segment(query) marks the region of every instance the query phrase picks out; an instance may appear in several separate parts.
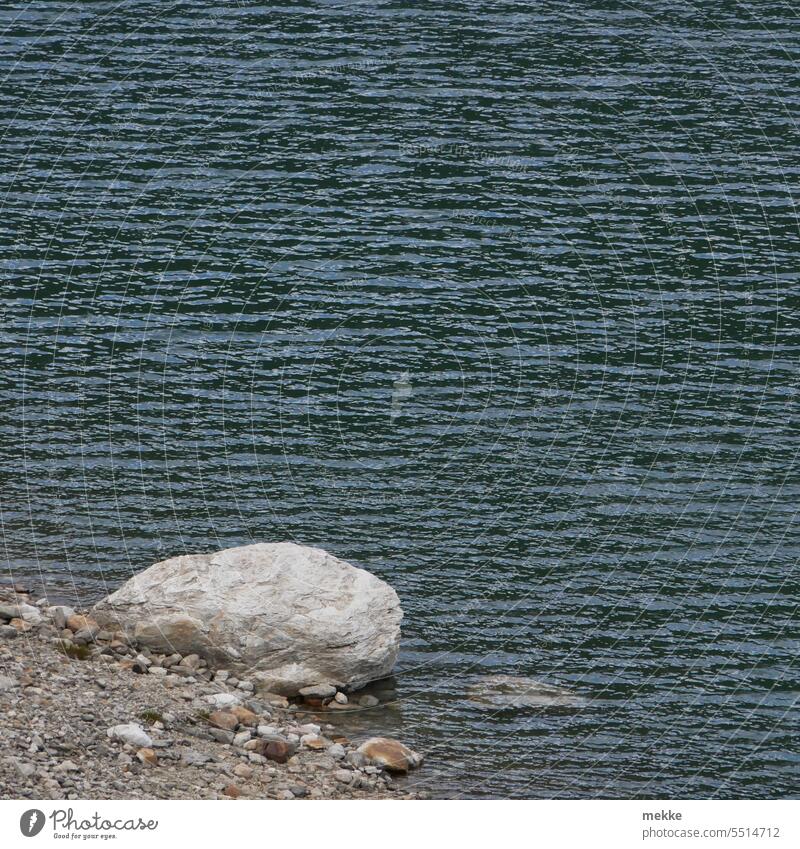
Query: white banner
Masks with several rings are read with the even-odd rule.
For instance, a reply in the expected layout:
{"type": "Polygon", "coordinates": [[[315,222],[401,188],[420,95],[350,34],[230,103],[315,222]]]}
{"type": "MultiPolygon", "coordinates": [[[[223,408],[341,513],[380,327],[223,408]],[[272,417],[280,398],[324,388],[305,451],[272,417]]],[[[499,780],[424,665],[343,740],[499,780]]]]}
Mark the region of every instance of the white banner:
{"type": "Polygon", "coordinates": [[[800,845],[800,802],[792,801],[336,801],[144,801],[0,801],[0,847],[78,844],[161,847],[173,849],[254,845],[260,847],[320,844],[406,849],[414,844],[490,848],[501,842],[513,847],[588,847],[592,849],[631,847],[769,847],[795,849],[800,845]]]}

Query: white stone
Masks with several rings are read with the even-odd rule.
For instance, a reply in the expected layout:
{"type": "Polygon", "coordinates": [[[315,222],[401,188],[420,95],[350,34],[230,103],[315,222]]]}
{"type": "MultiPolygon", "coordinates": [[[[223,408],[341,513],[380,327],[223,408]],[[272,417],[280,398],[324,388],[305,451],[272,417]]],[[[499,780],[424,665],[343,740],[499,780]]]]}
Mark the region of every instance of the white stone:
{"type": "Polygon", "coordinates": [[[242,697],[232,693],[218,693],[204,696],[205,701],[214,706],[215,708],[220,709],[231,707],[240,704],[242,701],[242,697]]]}
{"type": "Polygon", "coordinates": [[[305,687],[326,683],[357,688],[390,674],[398,654],[402,613],[396,592],[382,580],[319,549],[287,543],[253,545],[210,554],[187,555],[160,562],[134,577],[93,609],[98,622],[110,630],[122,630],[152,650],[162,653],[198,654],[212,665],[232,669],[239,678],[246,674],[261,690],[293,696],[305,687]]]}
{"type": "Polygon", "coordinates": [[[129,723],[111,727],[107,731],[107,735],[110,739],[126,743],[136,747],[152,747],[153,741],[139,724],[129,723]]]}

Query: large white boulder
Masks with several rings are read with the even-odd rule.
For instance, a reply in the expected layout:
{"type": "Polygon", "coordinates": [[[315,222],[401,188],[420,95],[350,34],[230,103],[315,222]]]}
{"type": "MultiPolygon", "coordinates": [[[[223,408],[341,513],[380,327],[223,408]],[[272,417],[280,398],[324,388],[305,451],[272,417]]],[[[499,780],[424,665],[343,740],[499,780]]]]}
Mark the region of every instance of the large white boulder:
{"type": "Polygon", "coordinates": [[[94,616],[103,627],[124,631],[156,652],[201,655],[212,665],[236,670],[259,682],[259,689],[292,696],[306,686],[323,683],[357,688],[391,673],[398,654],[402,613],[396,592],[380,578],[318,549],[290,543],[248,545],[211,554],[186,555],[159,562],[137,575],[94,607],[94,616]]]}

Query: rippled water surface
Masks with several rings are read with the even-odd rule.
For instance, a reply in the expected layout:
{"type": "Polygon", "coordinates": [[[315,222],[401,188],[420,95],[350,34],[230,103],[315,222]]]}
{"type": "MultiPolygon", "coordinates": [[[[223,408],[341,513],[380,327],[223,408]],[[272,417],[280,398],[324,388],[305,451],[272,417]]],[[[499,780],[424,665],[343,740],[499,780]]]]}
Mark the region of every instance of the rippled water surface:
{"type": "Polygon", "coordinates": [[[800,796],[797,732],[798,386],[798,132],[800,27],[789,3],[383,3],[5,2],[0,10],[0,356],[0,498],[4,569],[62,596],[91,601],[159,558],[257,541],[292,540],[321,546],[376,573],[396,586],[406,613],[396,704],[368,720],[429,754],[416,780],[438,795],[538,797],[800,796]],[[465,692],[484,675],[515,674],[574,690],[585,706],[496,710],[466,701],[465,692]]]}

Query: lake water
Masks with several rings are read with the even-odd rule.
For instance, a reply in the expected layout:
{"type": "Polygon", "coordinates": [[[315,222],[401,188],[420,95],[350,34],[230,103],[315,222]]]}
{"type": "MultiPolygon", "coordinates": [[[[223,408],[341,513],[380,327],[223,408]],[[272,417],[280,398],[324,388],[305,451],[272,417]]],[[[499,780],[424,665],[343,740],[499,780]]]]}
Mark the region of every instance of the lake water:
{"type": "Polygon", "coordinates": [[[780,4],[426,2],[312,3],[97,2],[6,2],[0,12],[0,356],[0,497],[4,572],[87,604],[159,558],[259,541],[293,540],[326,548],[392,582],[406,613],[396,703],[368,721],[428,753],[428,764],[413,780],[437,795],[508,797],[800,797],[798,750],[798,354],[798,132],[800,32],[792,9],[780,4]],[[574,690],[588,701],[581,708],[495,710],[470,704],[464,694],[482,675],[524,675],[574,690]]]}

